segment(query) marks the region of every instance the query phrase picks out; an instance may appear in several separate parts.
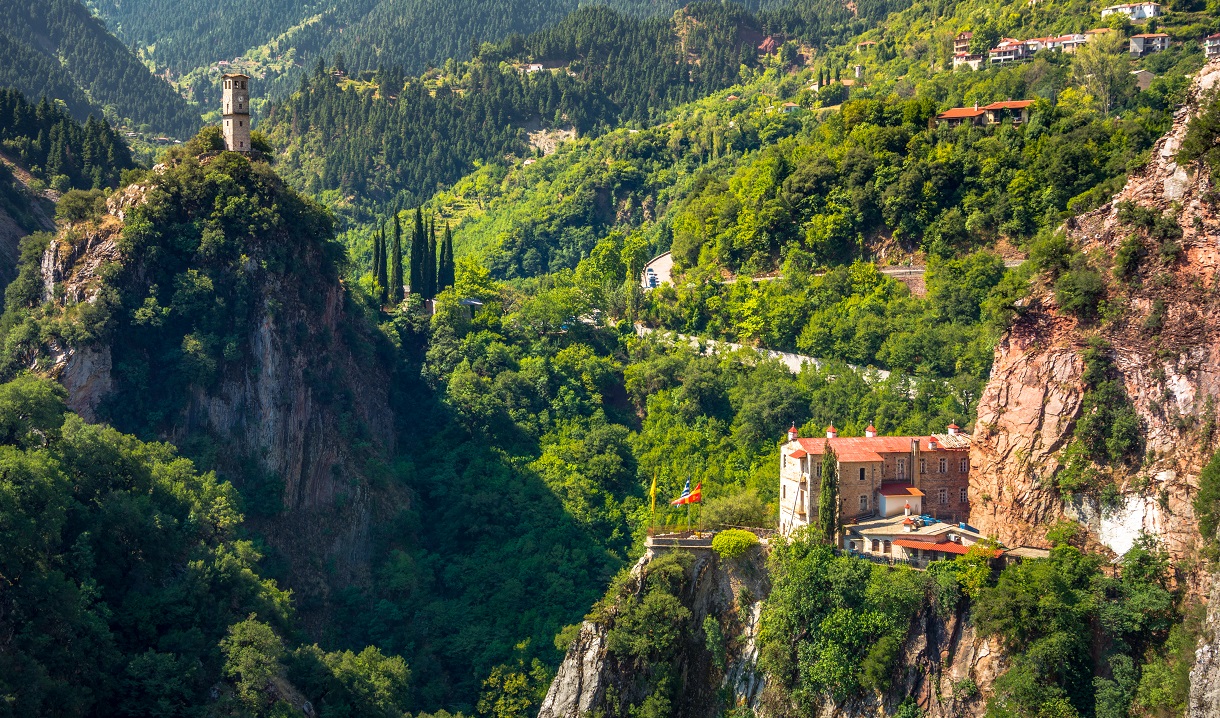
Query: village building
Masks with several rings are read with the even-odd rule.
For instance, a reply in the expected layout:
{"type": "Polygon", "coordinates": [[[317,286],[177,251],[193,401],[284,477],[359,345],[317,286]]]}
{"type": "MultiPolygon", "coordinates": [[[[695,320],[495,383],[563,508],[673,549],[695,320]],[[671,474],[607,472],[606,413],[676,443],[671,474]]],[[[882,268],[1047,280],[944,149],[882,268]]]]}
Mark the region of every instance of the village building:
{"type": "Polygon", "coordinates": [[[998,45],[988,51],[989,64],[1000,65],[1025,60],[1033,54],[1025,42],[1011,38],[1004,38],[998,45]]]}
{"type": "Polygon", "coordinates": [[[1143,33],[1131,36],[1129,41],[1130,45],[1129,50],[1131,56],[1136,57],[1142,57],[1148,54],[1168,50],[1170,43],[1170,38],[1168,34],[1162,33],[1143,33]]]}
{"type": "Polygon", "coordinates": [[[951,522],[963,521],[969,514],[968,484],[970,436],[951,424],[946,433],[927,436],[879,436],[870,424],[863,437],[839,437],[834,426],[828,427],[825,437],[801,438],[795,427],[788,432],[788,440],[781,448],[779,529],[784,534],[817,521],[823,455],[828,445],[837,455],[839,505],[838,512],[840,523],[858,522],[873,518],[888,519],[913,513],[951,522]]]}
{"type": "Polygon", "coordinates": [[[987,111],[976,105],[973,107],[953,108],[937,115],[935,119],[938,125],[945,125],[953,127],[963,124],[971,124],[978,125],[983,123],[987,111]]]}
{"type": "Polygon", "coordinates": [[[955,56],[959,54],[970,54],[970,46],[973,36],[972,31],[963,31],[956,35],[953,42],[953,49],[955,56]]]}
{"type": "Polygon", "coordinates": [[[802,108],[799,104],[791,102],[786,102],[782,107],[781,111],[785,114],[790,114],[796,112],[802,108]]]}
{"type": "Polygon", "coordinates": [[[980,69],[986,58],[982,55],[963,53],[958,53],[954,55],[953,64],[953,68],[956,69],[963,66],[967,66],[976,71],[980,69]]]}
{"type": "Polygon", "coordinates": [[[853,554],[874,560],[906,564],[925,569],[931,561],[951,559],[964,554],[984,537],[963,521],[954,523],[937,520],[929,516],[919,514],[913,508],[910,513],[903,513],[896,516],[875,518],[845,525],[841,548],[853,554]]]}
{"type": "Polygon", "coordinates": [[[1216,33],[1203,38],[1202,45],[1207,59],[1214,59],[1220,56],[1220,33],[1216,33]]]}
{"type": "Polygon", "coordinates": [[[222,75],[222,131],[226,150],[247,153],[251,151],[251,138],[248,75],[235,73],[222,75]]]}
{"type": "Polygon", "coordinates": [[[1155,79],[1155,74],[1145,69],[1131,71],[1130,74],[1134,77],[1138,91],[1144,91],[1148,90],[1153,79],[1155,79]]]}
{"type": "Polygon", "coordinates": [[[1035,102],[1031,100],[1023,100],[1015,101],[1010,100],[988,104],[983,109],[986,114],[986,120],[988,124],[998,124],[1006,120],[1011,121],[1014,125],[1028,122],[1029,116],[1029,109],[1035,102]]]}
{"type": "Polygon", "coordinates": [[[1101,17],[1104,18],[1110,15],[1119,14],[1126,15],[1131,21],[1139,21],[1162,16],[1162,9],[1160,3],[1150,2],[1140,2],[1115,5],[1104,8],[1101,12],[1101,17]]]}

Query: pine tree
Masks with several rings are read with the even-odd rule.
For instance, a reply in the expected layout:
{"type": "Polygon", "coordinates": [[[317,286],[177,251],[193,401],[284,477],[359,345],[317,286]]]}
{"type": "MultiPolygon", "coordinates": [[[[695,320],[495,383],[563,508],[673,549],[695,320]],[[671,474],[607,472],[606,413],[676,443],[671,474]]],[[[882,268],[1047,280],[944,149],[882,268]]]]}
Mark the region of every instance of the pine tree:
{"type": "Polygon", "coordinates": [[[446,223],[441,249],[438,271],[438,280],[439,290],[442,291],[453,286],[455,282],[455,268],[452,241],[451,227],[446,223]]]}
{"type": "Polygon", "coordinates": [[[389,298],[391,304],[398,305],[404,300],[403,287],[403,279],[401,229],[401,225],[398,213],[394,214],[394,231],[390,257],[389,298]]]}
{"type": "Polygon", "coordinates": [[[828,543],[834,544],[837,534],[838,476],[838,464],[837,455],[827,441],[824,445],[821,478],[818,503],[818,517],[819,529],[824,540],[828,543]]]}

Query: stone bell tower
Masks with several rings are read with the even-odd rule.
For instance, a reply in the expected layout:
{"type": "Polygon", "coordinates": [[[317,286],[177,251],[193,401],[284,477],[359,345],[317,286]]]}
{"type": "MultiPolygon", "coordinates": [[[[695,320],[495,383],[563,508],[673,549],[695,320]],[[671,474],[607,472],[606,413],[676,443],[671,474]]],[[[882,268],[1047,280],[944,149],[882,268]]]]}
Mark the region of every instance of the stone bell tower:
{"type": "Polygon", "coordinates": [[[251,134],[250,121],[249,91],[248,87],[249,77],[243,74],[225,74],[222,79],[223,85],[223,133],[226,150],[247,153],[251,151],[250,138],[251,134]]]}

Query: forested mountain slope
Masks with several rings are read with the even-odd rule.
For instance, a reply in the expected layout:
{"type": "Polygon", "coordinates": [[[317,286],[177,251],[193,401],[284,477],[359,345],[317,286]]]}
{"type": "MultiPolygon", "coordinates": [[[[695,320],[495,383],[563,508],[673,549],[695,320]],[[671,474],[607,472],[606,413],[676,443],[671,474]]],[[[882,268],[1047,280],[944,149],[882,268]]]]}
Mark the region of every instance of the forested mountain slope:
{"type": "Polygon", "coordinates": [[[100,119],[103,115],[112,122],[125,121],[134,126],[147,125],[151,131],[186,136],[198,128],[198,117],[167,83],[157,78],[77,0],[3,0],[0,4],[0,17],[6,19],[0,33],[0,86],[18,89],[34,102],[43,96],[63,100],[76,119],[83,121],[91,113],[100,119]]]}
{"type": "MultiPolygon", "coordinates": [[[[556,24],[581,6],[602,5],[637,17],[668,16],[687,3],[674,0],[465,0],[349,0],[297,3],[278,0],[256,0],[227,7],[195,0],[180,3],[167,0],[107,0],[94,4],[125,42],[138,46],[158,68],[168,68],[178,75],[243,55],[297,27],[288,39],[276,44],[278,52],[291,57],[299,67],[309,68],[319,59],[342,54],[350,71],[397,68],[414,75],[428,67],[471,57],[483,42],[499,42],[513,34],[526,34],[556,24]]],[[[747,0],[739,4],[749,10],[777,8],[788,4],[782,0],[747,0]]]]}
{"type": "Polygon", "coordinates": [[[71,189],[90,191],[74,193],[62,206],[62,212],[71,213],[101,200],[101,190],[117,187],[123,171],[133,167],[130,152],[117,133],[102,121],[92,118],[82,124],[73,119],[61,106],[44,99],[36,105],[31,104],[16,90],[0,90],[0,286],[5,286],[16,277],[20,239],[32,232],[54,230],[52,200],[71,189]]]}
{"type": "MultiPolygon", "coordinates": [[[[764,28],[780,20],[747,13],[734,5],[694,3],[672,17],[639,19],[600,7],[577,11],[555,27],[496,45],[484,45],[473,62],[447,64],[444,69],[407,79],[395,71],[381,71],[367,81],[338,81],[320,66],[302,90],[272,108],[262,127],[282,154],[286,175],[313,193],[338,189],[329,199],[339,204],[357,198],[410,206],[473,169],[475,162],[502,163],[506,157],[533,154],[526,142],[526,129],[572,128],[581,133],[595,133],[623,123],[646,126],[658,120],[669,107],[698,98],[737,81],[742,69],[757,66],[757,44],[764,28]],[[548,69],[522,74],[524,63],[540,63],[548,69]]],[[[849,33],[860,21],[835,2],[809,4],[794,27],[826,35],[849,33]]]]}

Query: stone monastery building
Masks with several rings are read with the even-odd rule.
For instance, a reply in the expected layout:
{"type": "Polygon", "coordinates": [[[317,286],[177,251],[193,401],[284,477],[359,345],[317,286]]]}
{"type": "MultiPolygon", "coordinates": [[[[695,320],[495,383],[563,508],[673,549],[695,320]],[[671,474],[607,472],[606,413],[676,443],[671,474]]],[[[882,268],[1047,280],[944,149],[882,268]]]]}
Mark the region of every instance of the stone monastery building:
{"type": "Polygon", "coordinates": [[[835,427],[829,427],[824,438],[801,438],[795,426],[788,431],[788,441],[781,447],[779,532],[786,534],[817,520],[823,454],[827,444],[836,452],[838,464],[839,524],[845,525],[871,518],[926,515],[948,523],[965,522],[969,514],[968,490],[970,437],[953,424],[948,427],[947,433],[928,436],[879,436],[870,424],[864,437],[838,437],[835,427]]]}

